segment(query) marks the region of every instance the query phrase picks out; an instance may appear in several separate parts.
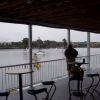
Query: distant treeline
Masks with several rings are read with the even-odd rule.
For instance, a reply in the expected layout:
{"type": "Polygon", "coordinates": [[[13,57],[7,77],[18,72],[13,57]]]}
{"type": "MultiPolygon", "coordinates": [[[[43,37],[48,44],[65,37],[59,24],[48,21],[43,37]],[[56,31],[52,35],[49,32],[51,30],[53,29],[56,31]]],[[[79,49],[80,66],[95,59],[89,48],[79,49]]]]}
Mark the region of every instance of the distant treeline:
{"type": "MultiPolygon", "coordinates": [[[[37,41],[32,41],[32,48],[63,48],[67,47],[67,40],[65,39],[66,38],[62,39],[62,42],[54,41],[46,40],[44,41],[39,38],[40,39],[35,40],[37,41]]],[[[20,49],[18,48],[23,49],[29,48],[28,47],[28,40],[29,42],[28,38],[23,38],[23,40],[18,42],[6,42],[0,43],[0,49],[20,49]]],[[[74,42],[72,43],[74,47],[87,47],[87,42],[86,41],[84,42],[74,42]]],[[[91,44],[91,47],[98,47],[99,49],[100,45],[100,42],[91,42],[90,46],[91,44]]]]}
{"type": "MultiPolygon", "coordinates": [[[[34,41],[32,41],[32,48],[61,48],[66,46],[64,45],[67,45],[66,39],[62,39],[64,40],[61,42],[53,41],[47,40],[43,41],[39,38],[38,40],[34,41]]],[[[6,42],[0,43],[0,49],[14,49],[19,48],[24,49],[28,48],[28,38],[23,38],[23,40],[19,42],[6,42]]]]}

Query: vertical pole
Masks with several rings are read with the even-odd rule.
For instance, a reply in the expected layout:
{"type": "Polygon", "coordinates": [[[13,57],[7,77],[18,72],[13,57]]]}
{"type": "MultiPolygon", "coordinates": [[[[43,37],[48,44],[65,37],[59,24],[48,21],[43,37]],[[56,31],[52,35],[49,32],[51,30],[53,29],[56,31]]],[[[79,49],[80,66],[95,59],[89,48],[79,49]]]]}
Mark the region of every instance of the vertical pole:
{"type": "Polygon", "coordinates": [[[67,32],[68,40],[68,46],[70,43],[70,30],[69,28],[67,32]]]}
{"type": "Polygon", "coordinates": [[[87,57],[88,67],[88,71],[90,71],[90,32],[87,32],[87,57]]]}
{"type": "MultiPolygon", "coordinates": [[[[28,28],[29,28],[29,57],[30,69],[32,72],[32,25],[30,24],[28,28]]],[[[33,77],[31,72],[30,74],[30,86],[32,89],[33,85],[33,77]]]]}
{"type": "Polygon", "coordinates": [[[20,100],[23,100],[23,96],[22,83],[22,74],[19,74],[19,88],[20,100]]]}

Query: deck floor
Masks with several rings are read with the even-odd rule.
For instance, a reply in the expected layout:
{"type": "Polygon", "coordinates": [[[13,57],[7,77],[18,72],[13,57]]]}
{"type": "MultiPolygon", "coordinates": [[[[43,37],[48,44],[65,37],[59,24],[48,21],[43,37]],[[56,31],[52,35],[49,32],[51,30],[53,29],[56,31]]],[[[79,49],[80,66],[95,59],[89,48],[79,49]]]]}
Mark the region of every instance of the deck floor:
{"type": "MultiPolygon", "coordinates": [[[[54,100],[68,100],[69,95],[68,88],[68,78],[67,77],[62,79],[56,80],[56,85],[57,89],[53,98],[51,99],[54,100]]],[[[8,98],[8,100],[19,100],[19,92],[17,91],[12,93],[11,93],[8,98]]],[[[27,92],[27,90],[24,90],[23,95],[23,99],[26,100],[35,100],[33,96],[29,95],[27,92]]],[[[87,87],[90,83],[91,80],[87,78],[85,78],[83,84],[83,88],[87,87]]],[[[95,93],[94,94],[95,100],[100,100],[100,96],[95,93]]],[[[93,100],[92,96],[88,95],[85,100],[90,100],[88,99],[93,100]]],[[[80,100],[80,98],[78,97],[72,96],[72,100],[80,100]]],[[[42,100],[41,97],[46,94],[41,94],[38,96],[38,100],[42,100]]],[[[75,81],[74,83],[73,81],[71,86],[74,88],[76,85],[75,81]]],[[[0,97],[0,100],[5,100],[5,98],[4,97],[0,97]]],[[[98,89],[100,92],[100,86],[99,84],[98,89]]]]}

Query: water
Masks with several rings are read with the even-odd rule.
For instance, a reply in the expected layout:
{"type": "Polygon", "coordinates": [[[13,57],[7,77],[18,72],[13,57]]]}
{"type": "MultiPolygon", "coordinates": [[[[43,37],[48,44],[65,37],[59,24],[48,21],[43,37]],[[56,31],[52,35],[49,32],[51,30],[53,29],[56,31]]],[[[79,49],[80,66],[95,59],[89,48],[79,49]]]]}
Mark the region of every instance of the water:
{"type": "Polygon", "coordinates": [[[28,54],[26,53],[25,52],[23,49],[3,49],[1,50],[0,51],[0,66],[11,65],[16,64],[27,63],[28,61],[28,54]]]}
{"type": "MultiPolygon", "coordinates": [[[[78,57],[79,56],[87,56],[87,48],[76,48],[79,53],[78,57]]],[[[100,48],[90,48],[90,55],[93,55],[100,54],[100,48]]]]}
{"type": "MultiPolygon", "coordinates": [[[[29,63],[29,54],[28,50],[20,49],[1,49],[0,52],[0,66],[14,65],[17,64],[29,63]]],[[[60,59],[65,58],[64,53],[65,50],[63,49],[59,49],[55,48],[53,49],[41,49],[40,53],[38,55],[38,61],[44,61],[56,59],[60,59]]],[[[75,48],[78,50],[79,54],[78,56],[80,57],[81,56],[86,56],[87,54],[87,48],[75,48]]],[[[100,54],[100,48],[91,48],[91,55],[98,54],[100,54]]],[[[34,53],[38,53],[39,50],[38,49],[34,49],[33,52],[34,53]]]]}
{"type": "MultiPolygon", "coordinates": [[[[36,82],[40,82],[41,80],[43,81],[55,78],[58,78],[60,76],[66,75],[66,65],[67,67],[65,60],[58,60],[60,61],[42,63],[41,66],[42,67],[38,70],[35,70],[33,77],[35,83],[36,82]]],[[[29,63],[29,54],[28,50],[20,49],[5,49],[3,50],[4,49],[0,50],[0,66],[14,65],[18,64],[29,63]]],[[[34,49],[32,54],[37,53],[38,57],[38,61],[45,61],[57,59],[61,59],[65,58],[64,53],[65,50],[63,49],[59,49],[55,48],[57,49],[41,49],[39,53],[38,51],[39,51],[38,49],[34,49]]],[[[1,81],[0,82],[0,88],[9,88],[18,87],[18,80],[17,76],[9,76],[6,74],[5,73],[6,70],[4,69],[2,70],[1,68],[0,73],[0,80],[3,80],[1,81]]],[[[97,56],[92,56],[91,58],[91,62],[90,66],[91,66],[93,70],[99,68],[100,63],[99,59],[100,59],[99,55],[97,56]]],[[[86,56],[87,54],[87,49],[85,48],[76,48],[78,50],[79,56],[78,54],[79,58],[81,56],[86,56]]],[[[100,48],[92,48],[91,51],[91,55],[100,54],[100,48]]],[[[30,75],[27,76],[27,81],[26,83],[26,79],[24,76],[23,80],[24,80],[23,84],[30,84],[30,75]]],[[[85,68],[85,65],[82,66],[85,68]]],[[[87,69],[87,66],[86,67],[87,69]]]]}

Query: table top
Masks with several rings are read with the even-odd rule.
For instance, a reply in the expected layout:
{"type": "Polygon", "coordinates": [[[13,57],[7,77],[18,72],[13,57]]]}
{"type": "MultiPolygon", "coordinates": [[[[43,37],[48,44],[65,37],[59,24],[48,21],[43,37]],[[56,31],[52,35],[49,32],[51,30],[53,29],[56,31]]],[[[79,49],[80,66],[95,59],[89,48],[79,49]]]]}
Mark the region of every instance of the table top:
{"type": "Polygon", "coordinates": [[[35,71],[31,71],[30,69],[9,69],[11,70],[7,70],[6,73],[7,74],[25,74],[30,73],[35,71]]]}
{"type": "Polygon", "coordinates": [[[86,62],[75,62],[75,64],[89,64],[86,62]]]}
{"type": "Polygon", "coordinates": [[[68,64],[89,64],[85,62],[80,62],[76,61],[74,62],[68,62],[68,64]]]}

